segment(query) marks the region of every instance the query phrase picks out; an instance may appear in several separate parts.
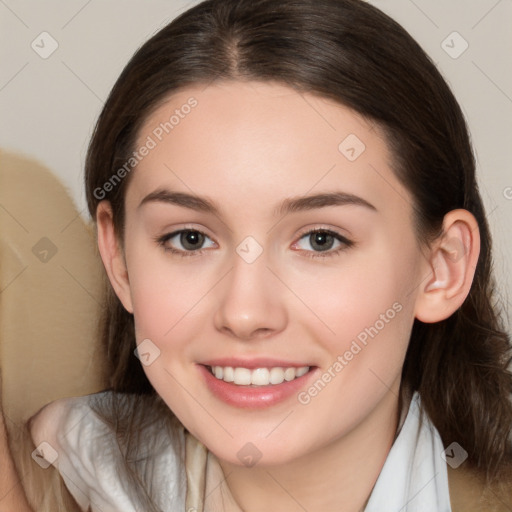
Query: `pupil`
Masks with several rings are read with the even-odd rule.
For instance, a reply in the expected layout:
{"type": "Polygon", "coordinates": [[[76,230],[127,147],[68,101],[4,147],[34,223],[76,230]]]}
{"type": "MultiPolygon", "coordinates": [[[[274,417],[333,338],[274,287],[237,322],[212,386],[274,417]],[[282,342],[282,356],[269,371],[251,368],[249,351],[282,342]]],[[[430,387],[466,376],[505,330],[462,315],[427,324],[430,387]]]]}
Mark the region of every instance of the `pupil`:
{"type": "Polygon", "coordinates": [[[334,238],[331,234],[321,232],[317,232],[312,234],[310,240],[311,246],[315,249],[320,251],[324,251],[330,249],[333,244],[334,238]]]}
{"type": "Polygon", "coordinates": [[[184,248],[187,249],[193,250],[197,249],[197,246],[201,246],[203,242],[204,236],[200,233],[196,231],[188,231],[182,233],[180,237],[180,241],[184,248]]]}

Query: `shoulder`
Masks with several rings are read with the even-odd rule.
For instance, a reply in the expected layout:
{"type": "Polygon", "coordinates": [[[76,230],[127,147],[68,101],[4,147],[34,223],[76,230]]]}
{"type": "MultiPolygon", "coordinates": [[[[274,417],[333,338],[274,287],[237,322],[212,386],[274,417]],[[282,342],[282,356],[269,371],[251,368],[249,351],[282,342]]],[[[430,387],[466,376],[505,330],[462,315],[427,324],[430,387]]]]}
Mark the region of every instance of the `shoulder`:
{"type": "Polygon", "coordinates": [[[499,483],[495,483],[490,485],[486,485],[484,477],[475,471],[462,466],[456,469],[451,468],[449,465],[447,466],[450,492],[450,499],[453,512],[509,512],[512,508],[512,470],[501,479],[499,483]]]}
{"type": "MultiPolygon", "coordinates": [[[[97,398],[96,394],[87,396],[60,399],[50,403],[41,409],[29,422],[29,427],[32,440],[36,448],[35,456],[43,463],[43,459],[57,468],[67,484],[71,481],[77,482],[83,494],[88,493],[95,484],[102,476],[110,478],[110,474],[121,457],[114,441],[115,436],[107,424],[94,411],[93,404],[97,398]]],[[[77,494],[70,489],[73,495],[77,494]]]]}
{"type": "Polygon", "coordinates": [[[186,484],[184,466],[185,441],[183,428],[175,418],[172,422],[168,408],[160,403],[156,397],[117,393],[108,391],[82,397],[61,399],[49,404],[39,411],[30,421],[30,430],[34,445],[46,448],[43,457],[47,458],[48,451],[57,455],[46,460],[56,466],[70,491],[85,511],[91,501],[108,510],[133,511],[141,507],[135,507],[139,494],[134,485],[134,473],[137,477],[137,486],[142,485],[155,502],[164,510],[169,510],[169,505],[181,507],[183,499],[182,490],[186,484]]]}
{"type": "Polygon", "coordinates": [[[30,418],[28,422],[29,428],[33,443],[37,447],[46,442],[55,447],[59,446],[57,434],[58,429],[66,418],[70,410],[78,404],[80,400],[79,398],[64,398],[52,402],[46,405],[30,418]]]}
{"type": "MultiPolygon", "coordinates": [[[[121,446],[134,433],[142,434],[143,446],[170,445],[174,449],[180,451],[184,442],[183,428],[175,418],[170,416],[166,407],[161,405],[158,398],[140,395],[104,391],[99,393],[78,397],[65,398],[54,401],[45,406],[29,420],[30,434],[36,447],[45,441],[57,449],[73,442],[83,442],[93,440],[98,443],[104,438],[108,438],[107,443],[112,445],[112,437],[116,438],[121,446]],[[161,412],[167,410],[167,414],[161,412]]],[[[94,447],[88,442],[89,448],[94,447]]]]}
{"type": "Polygon", "coordinates": [[[93,405],[97,399],[109,394],[109,392],[103,392],[90,395],[58,399],[46,405],[30,418],[28,423],[31,436],[34,443],[37,446],[43,442],[47,442],[56,446],[60,445],[64,436],[70,433],[75,427],[79,430],[89,429],[92,426],[100,426],[101,422],[99,418],[94,414],[93,405]]]}
{"type": "MultiPolygon", "coordinates": [[[[51,402],[45,406],[29,420],[28,424],[33,443],[37,449],[31,455],[42,468],[52,465],[57,468],[67,488],[82,510],[88,510],[91,505],[95,491],[94,484],[95,472],[94,463],[99,461],[97,454],[101,453],[102,447],[98,448],[98,443],[91,441],[91,437],[101,429],[101,425],[95,423],[89,404],[89,397],[79,397],[61,399],[51,402]]],[[[96,499],[95,502],[105,505],[105,501],[96,499]]]]}
{"type": "MultiPolygon", "coordinates": [[[[466,461],[455,469],[446,461],[443,465],[446,469],[449,497],[452,512],[512,512],[512,462],[507,466],[501,466],[508,469],[503,469],[500,480],[487,484],[485,474],[473,467],[466,461]]],[[[421,409],[421,415],[422,421],[431,426],[431,430],[435,432],[441,447],[443,446],[439,433],[430,419],[428,414],[421,406],[421,398],[416,392],[410,405],[417,404],[421,409]]]]}

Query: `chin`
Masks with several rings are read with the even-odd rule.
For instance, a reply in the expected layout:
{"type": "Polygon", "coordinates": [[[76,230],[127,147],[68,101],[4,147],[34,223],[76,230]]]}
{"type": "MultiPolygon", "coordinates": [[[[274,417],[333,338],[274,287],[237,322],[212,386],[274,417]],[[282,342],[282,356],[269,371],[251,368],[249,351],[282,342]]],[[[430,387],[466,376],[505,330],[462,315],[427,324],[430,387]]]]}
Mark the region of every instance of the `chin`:
{"type": "Polygon", "coordinates": [[[295,443],[288,439],[275,438],[274,440],[255,438],[252,442],[250,436],[245,435],[242,439],[232,439],[228,442],[219,442],[219,439],[215,439],[210,443],[208,439],[202,442],[218,459],[227,463],[237,466],[249,468],[255,467],[260,468],[270,468],[287,464],[298,458],[306,454],[303,442],[295,443]]]}

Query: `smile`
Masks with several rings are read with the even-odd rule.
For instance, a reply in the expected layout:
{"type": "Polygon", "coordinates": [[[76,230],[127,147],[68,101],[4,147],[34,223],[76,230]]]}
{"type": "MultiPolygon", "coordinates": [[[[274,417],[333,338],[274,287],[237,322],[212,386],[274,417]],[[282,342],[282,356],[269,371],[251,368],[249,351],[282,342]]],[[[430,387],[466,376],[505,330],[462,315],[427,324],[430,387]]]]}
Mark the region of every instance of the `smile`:
{"type": "Polygon", "coordinates": [[[242,367],[218,366],[208,366],[207,368],[216,379],[242,386],[260,386],[279,385],[285,381],[289,382],[306,374],[310,368],[309,366],[297,367],[289,367],[285,368],[281,367],[263,368],[250,369],[242,367]]]}
{"type": "Polygon", "coordinates": [[[320,373],[320,368],[316,366],[289,366],[285,364],[277,367],[278,361],[263,360],[257,361],[253,360],[245,363],[249,368],[237,365],[230,361],[219,361],[196,365],[197,369],[202,376],[209,392],[218,399],[231,406],[248,409],[260,409],[274,406],[292,399],[312,381],[320,373]]]}

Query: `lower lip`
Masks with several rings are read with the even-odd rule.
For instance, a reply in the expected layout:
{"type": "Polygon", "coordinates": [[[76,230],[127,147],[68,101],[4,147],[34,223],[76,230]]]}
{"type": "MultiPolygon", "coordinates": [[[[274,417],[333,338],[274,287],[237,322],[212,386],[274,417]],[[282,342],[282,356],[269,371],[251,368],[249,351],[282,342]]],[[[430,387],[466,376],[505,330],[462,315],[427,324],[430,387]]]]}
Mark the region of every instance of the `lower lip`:
{"type": "Polygon", "coordinates": [[[293,395],[296,395],[305,386],[307,382],[316,372],[316,368],[311,369],[306,374],[291,381],[285,381],[279,384],[264,386],[256,386],[238,385],[226,382],[215,377],[205,365],[198,365],[199,369],[203,376],[210,391],[218,398],[230,405],[241,408],[252,409],[260,409],[269,407],[284,401],[293,395]]]}

